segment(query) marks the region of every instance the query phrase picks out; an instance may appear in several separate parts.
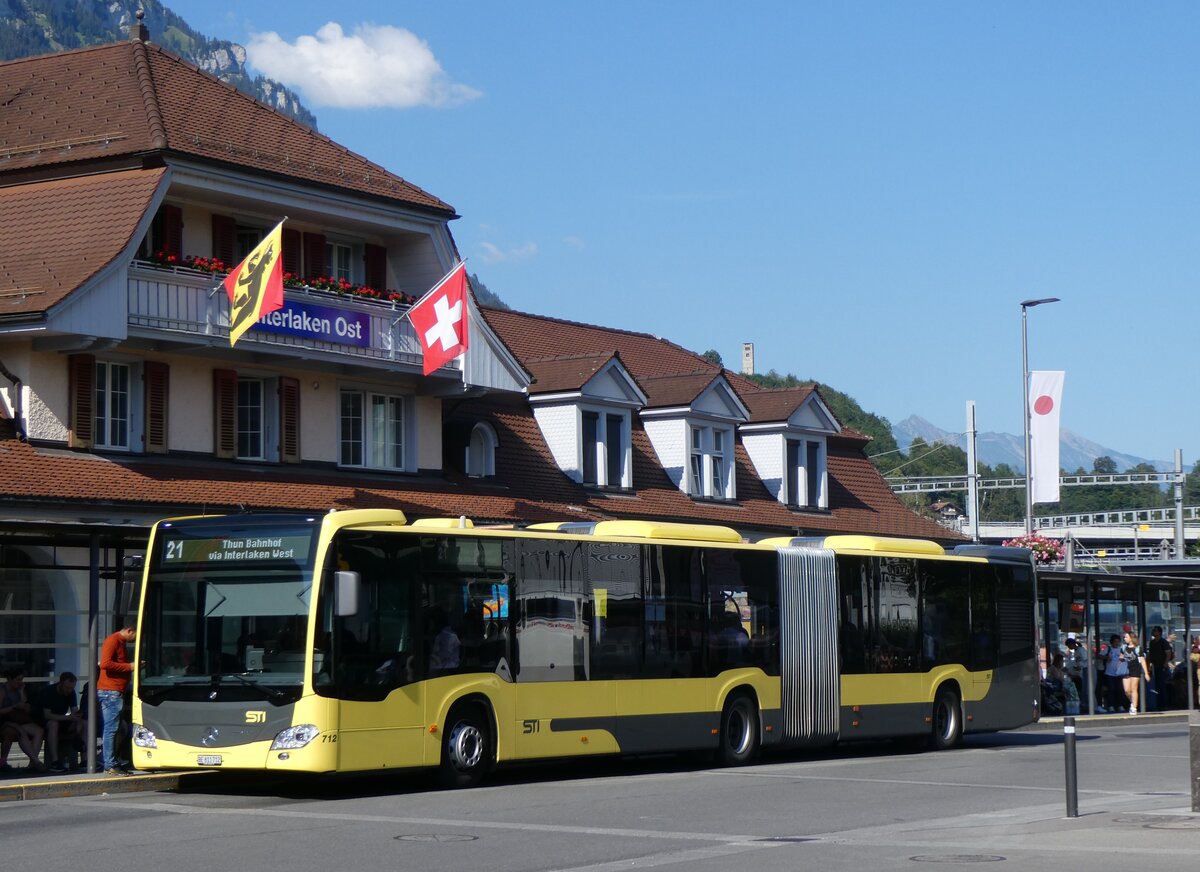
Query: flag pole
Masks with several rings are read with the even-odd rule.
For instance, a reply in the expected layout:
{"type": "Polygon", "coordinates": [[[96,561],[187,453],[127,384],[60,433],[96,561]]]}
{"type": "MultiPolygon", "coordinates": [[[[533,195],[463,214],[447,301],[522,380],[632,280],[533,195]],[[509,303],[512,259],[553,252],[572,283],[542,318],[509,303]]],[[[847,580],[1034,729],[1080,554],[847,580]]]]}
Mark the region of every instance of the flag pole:
{"type": "MultiPolygon", "coordinates": [[[[424,294],[410,305],[409,309],[398,318],[397,322],[409,316],[412,310],[418,306],[439,289],[461,266],[465,267],[466,258],[460,260],[432,287],[424,294]]],[[[469,278],[467,283],[469,287],[469,278]]]]}

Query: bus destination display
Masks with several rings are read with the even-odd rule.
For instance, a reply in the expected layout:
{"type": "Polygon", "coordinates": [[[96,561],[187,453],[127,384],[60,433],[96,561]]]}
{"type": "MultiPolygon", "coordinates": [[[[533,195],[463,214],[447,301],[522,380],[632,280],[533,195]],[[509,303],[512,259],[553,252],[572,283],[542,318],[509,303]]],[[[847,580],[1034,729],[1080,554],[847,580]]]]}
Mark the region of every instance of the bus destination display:
{"type": "Polygon", "coordinates": [[[253,534],[212,538],[187,538],[179,536],[169,536],[163,541],[162,562],[164,566],[183,564],[214,563],[236,564],[241,563],[282,563],[290,566],[307,564],[311,547],[312,535],[307,533],[297,535],[253,534]]]}

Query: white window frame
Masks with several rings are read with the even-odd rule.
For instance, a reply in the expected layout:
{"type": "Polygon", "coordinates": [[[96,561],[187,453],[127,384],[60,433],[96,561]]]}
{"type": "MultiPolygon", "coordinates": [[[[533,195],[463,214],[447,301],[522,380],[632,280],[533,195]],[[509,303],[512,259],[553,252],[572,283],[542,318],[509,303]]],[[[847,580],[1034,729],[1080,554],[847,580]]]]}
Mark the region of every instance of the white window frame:
{"type": "Polygon", "coordinates": [[[93,447],[97,449],[128,452],[132,450],[139,433],[135,423],[139,417],[135,413],[135,407],[141,404],[135,401],[139,393],[134,386],[139,375],[138,368],[128,363],[98,358],[95,363],[96,370],[93,407],[94,413],[94,436],[93,447]],[[124,417],[114,415],[112,401],[116,392],[113,383],[121,373],[124,377],[124,417]],[[112,432],[115,424],[124,430],[114,440],[112,432]]]}
{"type": "Polygon", "coordinates": [[[691,496],[713,499],[733,499],[735,495],[734,486],[734,442],[733,427],[712,423],[688,422],[688,492],[691,496]]]}
{"type": "Polygon", "coordinates": [[[239,461],[265,461],[268,457],[269,411],[271,404],[265,401],[268,394],[268,379],[252,377],[252,375],[238,375],[238,408],[234,422],[234,430],[238,444],[235,451],[239,461]],[[248,411],[257,410],[258,417],[257,428],[247,427],[246,415],[248,411]],[[258,397],[246,397],[252,386],[258,390],[258,397]],[[258,440],[258,446],[251,444],[252,438],[258,440]]]}
{"type": "Polygon", "coordinates": [[[785,437],[784,450],[785,473],[784,478],[784,501],[786,505],[798,508],[828,508],[827,469],[827,443],[823,438],[803,437],[785,437]],[[796,444],[797,463],[794,471],[789,459],[791,444],[796,444]],[[809,464],[810,453],[814,447],[816,451],[816,469],[810,469],[809,464]],[[795,480],[797,493],[791,493],[791,483],[795,480]],[[815,501],[809,498],[815,486],[815,501]]]}
{"type": "Polygon", "coordinates": [[[596,405],[578,406],[578,422],[579,466],[580,482],[588,487],[631,489],[632,485],[631,417],[630,410],[596,405]],[[614,481],[609,473],[609,418],[620,418],[619,448],[620,454],[620,472],[614,481]],[[597,419],[596,438],[591,444],[584,439],[584,419],[586,415],[595,415],[597,419]],[[585,481],[585,460],[590,454],[595,464],[596,474],[594,482],[585,481]]]}
{"type": "Polygon", "coordinates": [[[410,397],[373,388],[343,385],[339,388],[337,422],[338,464],[343,467],[388,472],[406,472],[410,450],[409,418],[412,413],[410,397]],[[356,397],[359,403],[359,433],[347,440],[345,429],[347,424],[344,401],[347,396],[356,397]],[[348,442],[355,442],[361,459],[347,457],[346,446],[348,442]],[[375,408],[384,408],[384,419],[376,419],[372,413],[375,408]],[[388,415],[389,410],[396,410],[396,416],[388,415]]]}
{"type": "Polygon", "coordinates": [[[327,273],[328,277],[336,280],[343,278],[352,283],[356,282],[355,275],[355,246],[345,242],[327,239],[325,256],[327,273]],[[344,266],[338,265],[339,255],[344,255],[345,262],[344,266]]]}
{"type": "Polygon", "coordinates": [[[498,440],[494,430],[488,423],[478,422],[472,429],[465,452],[464,463],[464,469],[469,477],[480,478],[491,477],[495,475],[495,456],[498,440]]]}

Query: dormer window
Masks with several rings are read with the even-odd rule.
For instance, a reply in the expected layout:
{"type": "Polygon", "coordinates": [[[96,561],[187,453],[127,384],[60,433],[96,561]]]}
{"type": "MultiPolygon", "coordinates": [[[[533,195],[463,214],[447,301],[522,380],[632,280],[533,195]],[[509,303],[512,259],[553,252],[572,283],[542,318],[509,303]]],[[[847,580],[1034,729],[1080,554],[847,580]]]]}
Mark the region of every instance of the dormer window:
{"type": "Polygon", "coordinates": [[[587,486],[616,488],[629,487],[628,465],[630,417],[628,411],[608,412],[584,409],[580,413],[581,435],[581,482],[587,486]]]}
{"type": "Polygon", "coordinates": [[[824,507],[828,502],[824,499],[825,483],[824,440],[808,439],[786,439],[786,503],[790,506],[808,508],[824,507]]]}
{"type": "Polygon", "coordinates": [[[690,426],[690,479],[687,490],[692,496],[716,499],[732,499],[734,495],[731,472],[733,467],[732,454],[733,435],[731,428],[714,425],[694,425],[690,426]]]}
{"type": "Polygon", "coordinates": [[[495,454],[498,441],[494,430],[487,424],[481,422],[476,424],[472,429],[466,452],[466,472],[468,476],[476,478],[491,477],[495,475],[495,454]]]}

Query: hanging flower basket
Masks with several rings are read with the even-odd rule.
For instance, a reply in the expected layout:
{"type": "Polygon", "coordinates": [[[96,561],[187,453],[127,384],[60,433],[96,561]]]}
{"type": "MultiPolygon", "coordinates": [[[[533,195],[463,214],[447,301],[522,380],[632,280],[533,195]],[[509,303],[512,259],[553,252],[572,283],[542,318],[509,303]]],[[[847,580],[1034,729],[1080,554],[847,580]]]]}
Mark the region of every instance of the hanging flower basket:
{"type": "Polygon", "coordinates": [[[1045,537],[1035,533],[1027,536],[1021,536],[1006,540],[1002,544],[1008,547],[1017,547],[1029,549],[1033,554],[1035,562],[1039,564],[1048,564],[1060,562],[1064,559],[1064,549],[1061,541],[1045,537]]]}
{"type": "MultiPolygon", "coordinates": [[[[343,278],[323,276],[312,278],[300,276],[287,271],[283,275],[283,283],[286,288],[318,290],[339,295],[411,305],[417,299],[413,296],[398,290],[380,290],[362,285],[356,285],[343,278]]],[[[216,258],[209,258],[192,255],[181,257],[165,249],[153,252],[148,259],[157,265],[170,268],[180,267],[212,274],[228,274],[233,267],[216,258]]]]}

